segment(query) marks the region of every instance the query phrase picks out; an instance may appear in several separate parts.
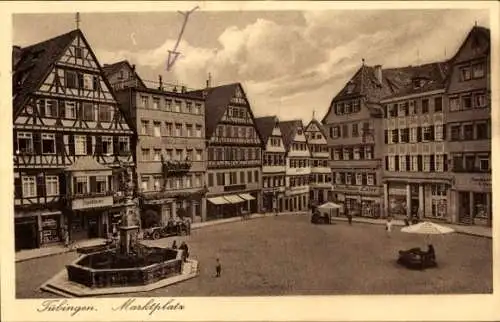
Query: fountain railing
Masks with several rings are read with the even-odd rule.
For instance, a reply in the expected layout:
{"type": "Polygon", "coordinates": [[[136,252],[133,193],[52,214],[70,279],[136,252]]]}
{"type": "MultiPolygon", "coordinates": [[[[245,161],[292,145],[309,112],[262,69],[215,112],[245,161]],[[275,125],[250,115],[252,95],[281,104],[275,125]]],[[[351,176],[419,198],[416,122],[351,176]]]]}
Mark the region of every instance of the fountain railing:
{"type": "Polygon", "coordinates": [[[181,274],[183,262],[182,257],[182,250],[177,250],[177,254],[175,258],[167,261],[156,263],[143,267],[121,268],[92,268],[77,264],[83,260],[85,256],[91,256],[93,254],[88,254],[81,258],[66,266],[69,280],[79,283],[91,288],[118,287],[134,286],[150,284],[162,279],[168,278],[175,275],[181,274]]]}

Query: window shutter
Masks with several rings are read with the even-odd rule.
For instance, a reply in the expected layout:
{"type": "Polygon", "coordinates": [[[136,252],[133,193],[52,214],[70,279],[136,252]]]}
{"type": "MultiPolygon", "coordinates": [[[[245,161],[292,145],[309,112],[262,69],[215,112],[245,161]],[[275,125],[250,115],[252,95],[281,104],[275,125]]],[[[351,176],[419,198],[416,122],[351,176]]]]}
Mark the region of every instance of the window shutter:
{"type": "Polygon", "coordinates": [[[384,118],[387,118],[388,116],[387,111],[388,113],[387,104],[385,104],[383,108],[384,110],[384,118]]]}
{"type": "Polygon", "coordinates": [[[121,189],[121,187],[113,187],[113,177],[114,176],[110,175],[108,177],[108,191],[112,191],[115,190],[117,191],[121,189]]]}
{"type": "Polygon", "coordinates": [[[42,197],[45,196],[45,186],[44,182],[45,176],[43,175],[37,175],[36,178],[37,191],[37,195],[38,197],[42,197]]]}
{"type": "Polygon", "coordinates": [[[41,135],[41,133],[33,133],[33,138],[34,150],[35,154],[41,154],[42,152],[41,135]]]}
{"type": "Polygon", "coordinates": [[[430,126],[430,140],[433,141],[435,137],[435,131],[434,133],[435,129],[435,127],[434,126],[430,126]]]}
{"type": "Polygon", "coordinates": [[[57,105],[58,101],[54,101],[56,100],[52,101],[51,109],[52,117],[57,117],[58,115],[57,113],[58,107],[57,105]]]}
{"type": "Polygon", "coordinates": [[[405,156],[406,160],[406,167],[405,171],[410,171],[410,159],[411,159],[410,155],[407,155],[405,156]]]}
{"type": "Polygon", "coordinates": [[[388,144],[388,130],[385,130],[384,133],[384,143],[387,144],[388,144]]]}
{"type": "Polygon", "coordinates": [[[443,124],[442,127],[442,138],[444,142],[446,139],[446,135],[447,129],[446,124],[443,124]]]}
{"type": "Polygon", "coordinates": [[[447,172],[448,170],[448,161],[447,154],[444,154],[443,157],[443,161],[444,159],[443,164],[444,164],[443,168],[444,172],[447,172]]]}
{"type": "Polygon", "coordinates": [[[362,175],[362,185],[365,186],[367,185],[367,176],[364,172],[362,175]]]}
{"type": "Polygon", "coordinates": [[[73,134],[69,134],[68,136],[69,154],[70,156],[74,156],[75,154],[75,139],[73,134]]]}
{"type": "Polygon", "coordinates": [[[21,178],[15,178],[14,181],[15,188],[14,192],[15,198],[22,198],[22,183],[21,178]]]}
{"type": "Polygon", "coordinates": [[[113,136],[113,154],[116,155],[118,154],[119,146],[118,142],[118,138],[117,136],[113,136]]]}
{"type": "Polygon", "coordinates": [[[399,156],[395,156],[395,171],[400,171],[399,166],[399,156]]]}
{"type": "Polygon", "coordinates": [[[418,155],[417,157],[418,165],[418,171],[421,172],[422,172],[423,167],[422,160],[422,155],[418,155]]]}
{"type": "Polygon", "coordinates": [[[387,156],[385,156],[385,169],[388,170],[389,170],[389,157],[387,156]]]}
{"type": "Polygon", "coordinates": [[[90,181],[90,192],[93,193],[97,192],[97,187],[96,176],[91,176],[89,177],[90,181]]]}
{"type": "Polygon", "coordinates": [[[422,142],[422,129],[421,127],[417,127],[417,142],[422,142]]]}
{"type": "Polygon", "coordinates": [[[63,138],[63,134],[61,133],[56,133],[55,136],[55,144],[56,154],[60,155],[64,155],[64,149],[63,138]]]}
{"type": "Polygon", "coordinates": [[[87,135],[86,138],[87,154],[88,155],[93,155],[92,142],[92,137],[91,135],[87,135]]]}
{"type": "Polygon", "coordinates": [[[95,154],[98,155],[102,154],[102,137],[100,136],[96,136],[96,144],[94,150],[95,148],[95,154]]]}
{"type": "Polygon", "coordinates": [[[435,156],[433,155],[431,155],[430,158],[430,172],[434,172],[435,170],[435,163],[434,165],[435,160],[435,156]]]}
{"type": "Polygon", "coordinates": [[[40,117],[45,117],[45,100],[37,100],[36,109],[38,111],[38,115],[40,115],[40,117]]]}
{"type": "Polygon", "coordinates": [[[16,152],[19,149],[18,144],[17,136],[17,132],[15,129],[13,132],[13,139],[14,139],[13,150],[14,156],[16,152]]]}
{"type": "Polygon", "coordinates": [[[67,191],[66,182],[66,176],[64,173],[60,173],[62,174],[59,174],[59,194],[62,195],[69,195],[70,193],[70,191],[67,191]]]}
{"type": "Polygon", "coordinates": [[[59,118],[65,118],[65,105],[63,100],[59,100],[58,103],[59,114],[59,118]]]}

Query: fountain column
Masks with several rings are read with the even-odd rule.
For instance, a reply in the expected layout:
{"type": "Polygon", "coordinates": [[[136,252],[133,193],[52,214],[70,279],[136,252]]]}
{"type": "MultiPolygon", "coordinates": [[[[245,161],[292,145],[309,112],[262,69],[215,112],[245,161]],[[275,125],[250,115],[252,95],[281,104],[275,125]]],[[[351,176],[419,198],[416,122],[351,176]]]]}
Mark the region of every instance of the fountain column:
{"type": "Polygon", "coordinates": [[[126,188],[126,199],[125,208],[119,229],[120,229],[119,252],[123,255],[128,255],[130,254],[134,244],[136,243],[140,227],[139,228],[138,221],[138,203],[136,198],[133,198],[133,182],[131,179],[131,175],[127,170],[125,174],[124,173],[126,188]]]}

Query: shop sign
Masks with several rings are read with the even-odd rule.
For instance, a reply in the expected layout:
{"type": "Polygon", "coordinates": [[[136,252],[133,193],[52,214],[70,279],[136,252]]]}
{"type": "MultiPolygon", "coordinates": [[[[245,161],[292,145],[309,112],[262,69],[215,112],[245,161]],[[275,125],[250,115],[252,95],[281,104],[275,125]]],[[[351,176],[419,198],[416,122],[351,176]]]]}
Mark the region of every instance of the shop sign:
{"type": "Polygon", "coordinates": [[[88,198],[80,199],[76,199],[72,201],[72,209],[74,210],[85,209],[102,207],[111,206],[113,205],[113,197],[111,196],[106,196],[104,197],[88,198]]]}
{"type": "Polygon", "coordinates": [[[479,177],[473,177],[471,181],[482,187],[487,188],[491,188],[492,185],[491,178],[479,177]]]}
{"type": "Polygon", "coordinates": [[[380,193],[380,189],[379,187],[371,186],[353,186],[337,185],[333,185],[332,190],[335,191],[355,192],[356,193],[368,193],[373,194],[380,193]]]}
{"type": "Polygon", "coordinates": [[[474,191],[472,190],[483,191],[491,191],[492,187],[492,181],[490,175],[483,175],[485,176],[477,175],[470,175],[460,174],[455,177],[455,189],[474,191]]]}

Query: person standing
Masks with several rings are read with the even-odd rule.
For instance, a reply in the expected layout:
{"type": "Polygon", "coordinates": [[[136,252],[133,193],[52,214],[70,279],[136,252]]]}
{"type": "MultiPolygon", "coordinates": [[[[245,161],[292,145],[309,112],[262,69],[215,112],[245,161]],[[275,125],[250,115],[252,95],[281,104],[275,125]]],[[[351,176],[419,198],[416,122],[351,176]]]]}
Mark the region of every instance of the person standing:
{"type": "Polygon", "coordinates": [[[349,225],[352,225],[352,214],[350,210],[348,210],[347,215],[347,217],[349,225]]]}
{"type": "Polygon", "coordinates": [[[389,238],[392,230],[392,218],[390,215],[388,218],[387,216],[386,227],[385,227],[387,234],[387,235],[389,238]]]}
{"type": "Polygon", "coordinates": [[[220,277],[221,275],[221,264],[219,258],[217,258],[216,261],[216,277],[220,277]]]}
{"type": "Polygon", "coordinates": [[[172,244],[171,248],[175,250],[175,249],[179,248],[177,246],[176,240],[175,239],[172,244]]]}

